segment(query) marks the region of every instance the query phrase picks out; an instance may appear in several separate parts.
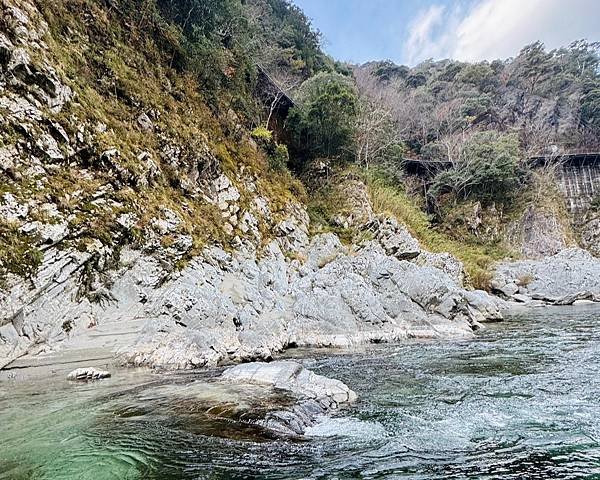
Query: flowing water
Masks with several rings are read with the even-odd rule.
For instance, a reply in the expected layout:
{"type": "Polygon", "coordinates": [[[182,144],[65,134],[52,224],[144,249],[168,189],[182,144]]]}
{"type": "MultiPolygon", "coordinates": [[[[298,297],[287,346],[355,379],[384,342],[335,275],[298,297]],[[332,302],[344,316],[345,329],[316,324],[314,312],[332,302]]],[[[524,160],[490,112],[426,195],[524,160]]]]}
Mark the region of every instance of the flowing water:
{"type": "Polygon", "coordinates": [[[533,309],[478,333],[474,340],[457,342],[417,342],[398,345],[374,345],[365,350],[345,353],[293,351],[289,354],[309,356],[304,364],[316,372],[342,380],[358,393],[360,401],[310,429],[305,439],[276,438],[231,422],[210,420],[189,407],[166,402],[164,392],[175,383],[185,386],[198,375],[159,376],[141,372],[119,372],[110,379],[94,383],[73,385],[61,380],[30,382],[7,381],[0,383],[0,479],[303,479],[390,479],[399,478],[422,479],[442,478],[537,479],[600,478],[600,307],[581,307],[533,309]]]}

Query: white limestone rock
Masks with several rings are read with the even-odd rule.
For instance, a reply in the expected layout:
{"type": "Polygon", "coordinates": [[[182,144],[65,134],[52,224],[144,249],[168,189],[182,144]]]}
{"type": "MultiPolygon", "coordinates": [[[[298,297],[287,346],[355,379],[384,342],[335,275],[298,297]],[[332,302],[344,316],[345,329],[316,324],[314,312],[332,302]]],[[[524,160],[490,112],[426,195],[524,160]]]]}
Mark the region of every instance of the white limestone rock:
{"type": "Polygon", "coordinates": [[[219,380],[229,383],[255,385],[290,394],[296,398],[296,403],[292,406],[270,412],[257,423],[278,433],[288,435],[302,435],[306,428],[315,425],[317,418],[321,415],[330,413],[342,406],[356,401],[357,395],[346,385],[338,380],[328,378],[311,372],[295,361],[278,361],[270,363],[255,362],[243,364],[230,368],[223,373],[219,380]]]}
{"type": "Polygon", "coordinates": [[[600,300],[600,260],[584,250],[577,248],[564,249],[555,255],[538,260],[525,260],[500,264],[496,268],[492,282],[492,287],[510,298],[516,295],[524,295],[532,299],[539,300],[553,304],[569,304],[580,299],[590,299],[596,301],[600,300]]]}
{"type": "Polygon", "coordinates": [[[84,367],[73,370],[67,376],[67,380],[76,381],[82,381],[97,380],[111,377],[110,372],[102,370],[97,369],[93,367],[84,367]]]}

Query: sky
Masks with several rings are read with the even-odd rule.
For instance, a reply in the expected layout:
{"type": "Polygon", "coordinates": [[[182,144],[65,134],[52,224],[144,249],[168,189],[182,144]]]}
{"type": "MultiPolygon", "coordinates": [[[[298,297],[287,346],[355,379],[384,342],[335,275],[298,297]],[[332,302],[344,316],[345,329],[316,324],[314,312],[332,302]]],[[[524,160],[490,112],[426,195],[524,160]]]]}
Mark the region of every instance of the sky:
{"type": "Polygon", "coordinates": [[[540,40],[550,49],[569,44],[574,40],[584,38],[590,41],[600,41],[600,0],[310,0],[292,0],[311,18],[313,25],[324,34],[324,49],[338,60],[362,63],[372,60],[390,59],[398,63],[413,66],[428,58],[439,59],[450,58],[465,61],[504,59],[515,56],[524,45],[540,40]]]}

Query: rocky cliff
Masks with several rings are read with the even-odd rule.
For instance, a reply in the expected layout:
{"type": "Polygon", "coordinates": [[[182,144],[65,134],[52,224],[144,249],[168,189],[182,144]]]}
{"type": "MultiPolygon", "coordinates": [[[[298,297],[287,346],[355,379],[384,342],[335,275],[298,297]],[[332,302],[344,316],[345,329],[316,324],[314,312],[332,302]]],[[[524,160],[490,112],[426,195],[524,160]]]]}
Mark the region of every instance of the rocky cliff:
{"type": "Polygon", "coordinates": [[[0,351],[3,367],[21,357],[13,366],[115,357],[128,364],[170,368],[191,368],[231,361],[270,358],[277,352],[292,346],[316,346],[343,347],[368,342],[394,341],[409,338],[469,337],[482,321],[500,319],[499,302],[483,292],[466,290],[444,271],[428,264],[428,255],[424,253],[421,265],[386,254],[379,241],[370,241],[352,248],[343,246],[334,234],[326,234],[307,239],[306,224],[289,222],[289,230],[271,242],[259,253],[242,249],[229,253],[218,247],[208,247],[180,270],[174,272],[167,260],[175,247],[161,248],[151,252],[126,248],[122,253],[119,266],[106,272],[106,282],[93,298],[79,296],[80,270],[91,254],[69,250],[48,249],[38,273],[28,281],[16,281],[7,289],[1,305],[0,351]]]}
{"type": "Polygon", "coordinates": [[[114,9],[86,2],[77,16],[67,16],[70,4],[59,2],[51,12],[44,3],[0,1],[0,174],[3,180],[0,201],[0,368],[117,358],[124,364],[171,368],[190,368],[226,362],[268,358],[291,346],[346,346],[367,342],[471,335],[483,320],[500,319],[499,302],[483,292],[464,290],[461,271],[453,257],[422,252],[416,240],[393,218],[373,216],[363,221],[368,235],[360,244],[343,245],[333,233],[309,237],[309,223],[299,184],[287,173],[270,170],[265,153],[255,144],[236,112],[221,105],[218,114],[207,108],[193,80],[152,61],[153,50],[136,51],[130,23],[115,24],[114,9]],[[103,27],[110,32],[101,42],[93,36],[103,27]]]}

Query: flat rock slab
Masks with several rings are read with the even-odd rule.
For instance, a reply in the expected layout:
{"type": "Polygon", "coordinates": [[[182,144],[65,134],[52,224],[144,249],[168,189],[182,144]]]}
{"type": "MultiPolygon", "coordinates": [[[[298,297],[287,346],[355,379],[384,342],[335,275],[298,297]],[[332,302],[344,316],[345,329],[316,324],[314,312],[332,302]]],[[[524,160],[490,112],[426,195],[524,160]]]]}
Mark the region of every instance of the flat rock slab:
{"type": "Polygon", "coordinates": [[[96,380],[105,378],[109,378],[111,376],[110,372],[96,369],[92,367],[83,367],[72,371],[67,375],[67,380],[78,381],[96,380]]]}

